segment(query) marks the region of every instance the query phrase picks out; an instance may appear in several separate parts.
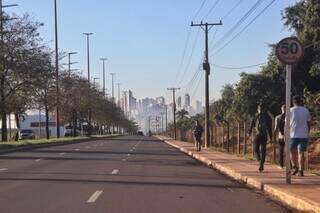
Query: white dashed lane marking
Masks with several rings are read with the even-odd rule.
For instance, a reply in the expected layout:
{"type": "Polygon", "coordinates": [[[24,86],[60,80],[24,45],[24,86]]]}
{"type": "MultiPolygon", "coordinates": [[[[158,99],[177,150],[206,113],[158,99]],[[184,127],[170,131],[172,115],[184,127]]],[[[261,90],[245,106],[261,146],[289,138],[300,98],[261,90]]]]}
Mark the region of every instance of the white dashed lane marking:
{"type": "Polygon", "coordinates": [[[118,169],[114,169],[111,173],[111,174],[115,175],[119,173],[119,170],[118,169]]]}
{"type": "Polygon", "coordinates": [[[87,203],[94,203],[103,192],[102,190],[99,190],[97,191],[90,196],[90,197],[87,201],[87,203]]]}
{"type": "Polygon", "coordinates": [[[5,171],[9,170],[6,168],[0,168],[0,172],[5,171]]]}
{"type": "Polygon", "coordinates": [[[37,159],[34,161],[38,162],[42,159],[37,159]]]}

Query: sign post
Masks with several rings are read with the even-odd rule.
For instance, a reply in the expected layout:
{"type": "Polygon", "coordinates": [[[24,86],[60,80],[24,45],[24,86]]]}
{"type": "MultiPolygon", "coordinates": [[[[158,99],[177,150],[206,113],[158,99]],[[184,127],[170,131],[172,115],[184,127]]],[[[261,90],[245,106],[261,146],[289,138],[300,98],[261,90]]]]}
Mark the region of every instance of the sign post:
{"type": "Polygon", "coordinates": [[[295,37],[289,37],[284,39],[279,42],[276,48],[276,54],[278,58],[282,63],[286,64],[286,99],[285,103],[286,103],[285,133],[286,155],[286,160],[285,158],[286,166],[286,183],[291,185],[291,178],[290,155],[290,148],[289,144],[290,134],[290,118],[291,96],[291,83],[292,65],[298,62],[303,56],[304,49],[300,41],[295,37]]]}

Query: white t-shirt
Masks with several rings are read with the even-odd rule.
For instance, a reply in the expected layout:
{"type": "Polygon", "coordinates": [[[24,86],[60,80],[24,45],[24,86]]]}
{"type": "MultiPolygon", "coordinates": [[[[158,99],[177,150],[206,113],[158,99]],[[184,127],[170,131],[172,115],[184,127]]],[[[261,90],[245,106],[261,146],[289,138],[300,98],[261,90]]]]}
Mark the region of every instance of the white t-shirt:
{"type": "Polygon", "coordinates": [[[290,138],[309,138],[308,123],[311,119],[308,109],[302,106],[295,106],[290,109],[290,138]]]}

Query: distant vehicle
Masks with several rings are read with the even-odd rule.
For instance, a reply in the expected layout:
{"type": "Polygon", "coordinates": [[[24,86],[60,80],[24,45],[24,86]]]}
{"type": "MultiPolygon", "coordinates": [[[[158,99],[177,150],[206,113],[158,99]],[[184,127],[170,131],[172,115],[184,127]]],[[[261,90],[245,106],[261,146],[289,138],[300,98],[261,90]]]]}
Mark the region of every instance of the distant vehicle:
{"type": "Polygon", "coordinates": [[[25,130],[21,130],[19,136],[20,140],[31,139],[35,139],[36,137],[34,131],[30,129],[23,129],[25,130]]]}
{"type": "Polygon", "coordinates": [[[144,136],[144,133],[142,131],[138,131],[137,134],[139,136],[144,136]]]}
{"type": "MultiPolygon", "coordinates": [[[[72,137],[73,135],[73,127],[65,127],[65,132],[64,136],[67,137],[72,137]]],[[[76,136],[79,136],[81,133],[77,128],[76,131],[76,136]]]]}

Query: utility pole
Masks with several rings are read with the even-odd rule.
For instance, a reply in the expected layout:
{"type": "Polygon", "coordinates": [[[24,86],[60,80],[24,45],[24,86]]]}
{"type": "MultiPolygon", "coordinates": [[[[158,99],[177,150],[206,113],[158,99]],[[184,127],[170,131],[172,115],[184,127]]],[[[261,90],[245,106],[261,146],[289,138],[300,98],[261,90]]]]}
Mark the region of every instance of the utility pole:
{"type": "Polygon", "coordinates": [[[167,128],[168,122],[167,124],[168,118],[168,108],[166,104],[166,110],[165,114],[166,118],[165,123],[165,135],[167,136],[168,135],[167,132],[167,128]]]}
{"type": "Polygon", "coordinates": [[[209,119],[209,93],[209,85],[210,65],[209,60],[208,41],[208,34],[211,28],[216,25],[222,25],[222,24],[221,20],[219,23],[203,23],[201,20],[200,24],[194,24],[192,21],[191,26],[192,27],[197,26],[195,27],[200,27],[204,30],[205,34],[205,56],[203,64],[203,68],[205,71],[205,147],[207,148],[209,145],[210,136],[209,119]]]}
{"type": "Polygon", "coordinates": [[[77,52],[69,52],[68,55],[68,68],[69,78],[71,75],[71,66],[72,64],[76,64],[78,62],[71,62],[71,55],[77,54],[77,52]]]}
{"type": "Polygon", "coordinates": [[[102,58],[99,60],[102,60],[103,64],[103,91],[104,97],[106,97],[106,93],[105,80],[105,61],[109,59],[105,58],[102,58]]]}
{"type": "Polygon", "coordinates": [[[168,88],[166,89],[172,91],[173,95],[173,112],[174,128],[174,138],[176,141],[177,136],[176,125],[176,107],[175,94],[176,90],[180,90],[180,88],[168,88]]]}
{"type": "Polygon", "coordinates": [[[58,32],[57,13],[57,2],[58,1],[54,0],[55,22],[55,71],[56,71],[55,75],[56,79],[56,126],[57,138],[60,138],[60,128],[59,111],[60,100],[59,87],[59,67],[58,44],[58,32]]]}
{"type": "Polygon", "coordinates": [[[161,112],[163,113],[160,113],[161,117],[161,133],[163,136],[164,128],[164,121],[163,117],[165,113],[161,112]]]}
{"type": "Polygon", "coordinates": [[[110,74],[112,77],[112,103],[114,103],[114,75],[117,73],[110,73],[110,74]]]}
{"type": "Polygon", "coordinates": [[[121,83],[117,83],[118,91],[118,107],[122,106],[121,105],[120,96],[120,87],[121,83]]]}

